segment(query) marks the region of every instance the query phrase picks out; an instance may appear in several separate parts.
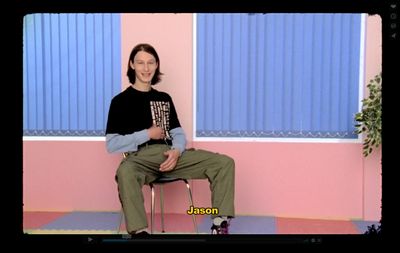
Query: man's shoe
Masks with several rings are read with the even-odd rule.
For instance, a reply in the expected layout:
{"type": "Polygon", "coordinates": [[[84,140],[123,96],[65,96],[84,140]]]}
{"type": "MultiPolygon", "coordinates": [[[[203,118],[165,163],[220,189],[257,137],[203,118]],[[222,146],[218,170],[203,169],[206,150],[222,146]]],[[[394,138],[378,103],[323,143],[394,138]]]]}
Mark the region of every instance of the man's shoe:
{"type": "Polygon", "coordinates": [[[228,221],[224,221],[218,226],[214,224],[213,225],[211,228],[211,234],[229,234],[229,227],[230,225],[228,221]]]}
{"type": "Polygon", "coordinates": [[[133,236],[134,237],[140,237],[147,236],[150,234],[146,231],[142,231],[138,233],[132,232],[129,233],[132,239],[133,236]]]}
{"type": "Polygon", "coordinates": [[[138,233],[133,234],[133,236],[142,236],[149,235],[149,233],[147,231],[143,231],[138,233]]]}

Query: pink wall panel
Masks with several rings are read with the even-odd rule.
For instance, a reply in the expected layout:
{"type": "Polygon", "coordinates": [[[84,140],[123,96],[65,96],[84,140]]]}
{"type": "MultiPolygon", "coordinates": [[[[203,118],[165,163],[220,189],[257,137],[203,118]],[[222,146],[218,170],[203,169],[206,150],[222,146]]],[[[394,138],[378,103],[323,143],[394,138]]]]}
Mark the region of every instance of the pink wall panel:
{"type": "MultiPolygon", "coordinates": [[[[235,159],[236,167],[236,211],[240,214],[275,215],[294,217],[347,218],[361,218],[362,212],[362,158],[358,155],[361,151],[359,144],[315,144],[293,143],[233,143],[197,142],[194,146],[198,148],[202,148],[229,155],[235,159]]],[[[201,193],[207,190],[204,184],[201,193]]],[[[195,193],[199,191],[197,186],[195,193]]]]}
{"type": "MultiPolygon", "coordinates": [[[[381,161],[382,158],[381,149],[377,149],[368,157],[364,159],[364,212],[363,217],[367,220],[379,220],[381,216],[381,199],[382,195],[381,161]]],[[[365,79],[365,85],[367,85],[370,79],[371,79],[382,70],[381,62],[382,64],[382,21],[380,15],[375,15],[371,16],[368,16],[366,24],[366,53],[365,60],[366,58],[365,79]]],[[[365,92],[364,97],[368,96],[368,92],[365,92]]]]}
{"type": "Polygon", "coordinates": [[[122,45],[122,71],[123,89],[130,85],[126,73],[126,68],[131,51],[134,46],[139,43],[148,43],[154,46],[160,58],[160,69],[163,74],[162,81],[154,86],[157,90],[168,92],[171,96],[173,100],[182,126],[188,134],[187,135],[188,139],[191,140],[192,126],[192,122],[193,64],[192,14],[159,14],[126,14],[122,15],[121,23],[122,45]]]}
{"type": "Polygon", "coordinates": [[[381,172],[382,174],[381,166],[382,162],[381,161],[382,158],[381,147],[375,150],[366,158],[364,158],[364,200],[363,198],[364,204],[363,216],[365,220],[379,220],[381,217],[382,181],[381,172]]]}
{"type": "MultiPolygon", "coordinates": [[[[121,208],[118,198],[117,184],[114,180],[116,170],[122,157],[118,154],[108,154],[105,150],[105,143],[101,141],[24,141],[23,146],[23,199],[25,211],[61,211],[84,210],[96,210],[113,211],[121,208]]],[[[164,186],[165,202],[165,211],[170,212],[184,212],[190,207],[185,183],[177,182],[164,186]]],[[[146,209],[150,211],[150,190],[146,185],[143,189],[146,209]]],[[[159,212],[159,188],[156,186],[156,207],[159,212]]]]}
{"type": "MultiPolygon", "coordinates": [[[[235,159],[236,167],[236,210],[237,214],[276,215],[292,217],[345,218],[362,218],[362,207],[363,185],[362,157],[358,156],[361,146],[357,144],[314,144],[292,143],[250,143],[196,142],[195,147],[229,155],[235,159]]],[[[120,209],[114,175],[120,159],[120,155],[111,155],[106,153],[103,142],[76,142],[72,141],[60,142],[47,142],[25,141],[24,146],[24,196],[25,210],[116,210],[120,209]]],[[[187,209],[188,203],[186,190],[183,184],[177,183],[166,187],[166,209],[170,212],[181,212],[187,209]]],[[[207,180],[194,180],[195,203],[199,206],[210,206],[210,192],[207,180]]],[[[145,187],[146,208],[149,208],[149,189],[145,187]]]]}
{"type": "Polygon", "coordinates": [[[24,210],[43,210],[47,211],[82,210],[107,210],[114,209],[119,206],[116,184],[114,180],[115,170],[118,164],[119,155],[110,155],[106,153],[104,142],[54,141],[25,141],[23,144],[23,180],[24,210]]]}

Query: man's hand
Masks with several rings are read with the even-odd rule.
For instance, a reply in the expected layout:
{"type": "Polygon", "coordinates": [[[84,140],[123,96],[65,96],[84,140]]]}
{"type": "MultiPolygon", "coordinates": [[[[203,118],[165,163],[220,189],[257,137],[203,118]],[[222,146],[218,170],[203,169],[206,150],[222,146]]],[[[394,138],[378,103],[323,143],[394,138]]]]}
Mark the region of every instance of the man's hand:
{"type": "Polygon", "coordinates": [[[155,125],[153,125],[153,126],[148,129],[147,128],[148,134],[150,139],[158,140],[159,139],[164,139],[165,137],[164,130],[162,128],[158,127],[155,125]]]}
{"type": "Polygon", "coordinates": [[[172,149],[165,152],[164,153],[165,156],[167,156],[167,158],[160,166],[160,170],[161,172],[165,172],[173,170],[175,167],[179,158],[180,154],[179,150],[175,149],[172,149]]]}

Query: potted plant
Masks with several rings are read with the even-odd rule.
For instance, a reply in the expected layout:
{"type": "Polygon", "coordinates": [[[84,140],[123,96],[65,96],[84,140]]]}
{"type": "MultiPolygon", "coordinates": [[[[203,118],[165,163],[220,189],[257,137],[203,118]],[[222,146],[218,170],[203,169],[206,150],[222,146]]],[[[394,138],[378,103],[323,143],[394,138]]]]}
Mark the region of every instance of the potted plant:
{"type": "MultiPolygon", "coordinates": [[[[362,110],[355,115],[355,121],[358,121],[355,125],[357,134],[361,134],[364,133],[363,146],[363,155],[366,157],[376,148],[380,146],[382,141],[381,135],[382,127],[382,95],[381,90],[382,74],[380,73],[368,82],[370,83],[367,86],[369,92],[369,96],[362,100],[362,110]]],[[[381,219],[377,228],[374,226],[376,225],[368,226],[368,231],[364,232],[369,235],[380,234],[381,232],[381,226],[382,224],[381,219]]]]}

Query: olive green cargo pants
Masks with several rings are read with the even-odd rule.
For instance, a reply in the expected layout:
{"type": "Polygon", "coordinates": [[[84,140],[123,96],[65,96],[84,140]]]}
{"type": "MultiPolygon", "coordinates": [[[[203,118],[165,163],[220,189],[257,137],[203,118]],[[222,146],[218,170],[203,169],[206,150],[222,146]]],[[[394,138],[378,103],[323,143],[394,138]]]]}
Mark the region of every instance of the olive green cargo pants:
{"type": "Polygon", "coordinates": [[[172,171],[166,172],[159,172],[159,166],[167,158],[163,153],[171,148],[170,146],[162,144],[156,144],[143,147],[139,151],[131,153],[122,160],[117,171],[118,185],[119,194],[125,217],[127,232],[136,231],[148,227],[144,204],[144,199],[142,191],[143,185],[151,183],[162,173],[169,176],[187,179],[208,179],[210,184],[212,207],[217,208],[220,216],[234,216],[234,185],[235,181],[234,172],[235,169],[234,160],[228,156],[203,150],[186,150],[179,158],[176,166],[172,171]]]}

